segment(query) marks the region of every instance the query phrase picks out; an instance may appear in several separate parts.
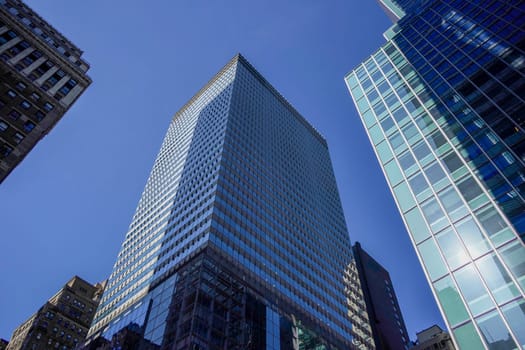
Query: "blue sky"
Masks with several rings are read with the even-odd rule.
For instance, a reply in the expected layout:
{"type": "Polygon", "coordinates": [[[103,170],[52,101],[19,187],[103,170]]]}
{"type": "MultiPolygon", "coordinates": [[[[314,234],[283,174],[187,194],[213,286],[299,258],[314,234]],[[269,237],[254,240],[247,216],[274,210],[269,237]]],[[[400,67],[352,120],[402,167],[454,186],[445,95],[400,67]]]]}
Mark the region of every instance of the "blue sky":
{"type": "Polygon", "coordinates": [[[385,42],[381,35],[391,23],[375,1],[319,0],[260,1],[146,0],[41,1],[27,0],[29,5],[83,50],[91,67],[89,74],[94,82],[67,114],[0,186],[0,279],[0,337],[9,339],[13,330],[33,313],[71,277],[76,274],[93,283],[108,277],[172,115],[189,99],[237,52],[241,53],[327,138],[352,241],[357,241],[390,272],[410,336],[415,339],[415,332],[436,323],[444,325],[420,266],[343,80],[344,75],[385,42]]]}

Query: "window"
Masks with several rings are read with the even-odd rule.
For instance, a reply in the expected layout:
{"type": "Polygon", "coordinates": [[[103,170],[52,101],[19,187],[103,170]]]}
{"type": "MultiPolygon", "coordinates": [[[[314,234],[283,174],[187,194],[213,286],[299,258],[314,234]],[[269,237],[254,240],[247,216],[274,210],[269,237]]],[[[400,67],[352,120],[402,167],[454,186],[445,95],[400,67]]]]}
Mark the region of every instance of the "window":
{"type": "Polygon", "coordinates": [[[21,112],[20,114],[19,112],[15,110],[11,110],[9,113],[9,115],[12,119],[16,120],[21,116],[21,112]]]}
{"type": "Polygon", "coordinates": [[[16,92],[12,90],[8,90],[6,94],[10,97],[13,98],[14,98],[18,95],[17,94],[16,92]]]}
{"type": "Polygon", "coordinates": [[[520,295],[518,290],[498,258],[493,254],[476,261],[476,264],[481,274],[497,303],[501,304],[514,298],[520,295]]]}
{"type": "Polygon", "coordinates": [[[18,82],[16,85],[16,88],[21,91],[22,91],[27,88],[27,85],[22,82],[18,82]]]}
{"type": "Polygon", "coordinates": [[[480,222],[485,231],[488,235],[491,240],[497,245],[499,245],[515,237],[514,236],[503,219],[492,205],[476,212],[476,216],[480,222]]]}
{"type": "Polygon", "coordinates": [[[0,131],[2,131],[2,132],[8,129],[8,124],[2,121],[0,121],[0,131]]]}
{"type": "Polygon", "coordinates": [[[411,188],[413,193],[416,197],[419,202],[420,202],[427,198],[432,194],[429,186],[427,182],[421,173],[419,173],[410,179],[409,182],[411,188]]]}
{"type": "Polygon", "coordinates": [[[480,314],[494,307],[494,305],[481,281],[480,277],[472,265],[471,264],[454,273],[457,283],[462,294],[467,302],[469,308],[474,315],[480,314]]]}
{"type": "Polygon", "coordinates": [[[35,118],[36,116],[37,121],[40,121],[44,119],[45,115],[44,113],[39,110],[38,109],[35,113],[35,118]]]}
{"type": "Polygon", "coordinates": [[[47,102],[44,104],[44,108],[48,111],[49,111],[53,110],[54,106],[51,103],[47,102]]]}
{"type": "Polygon", "coordinates": [[[450,187],[445,190],[439,194],[439,198],[449,216],[450,216],[453,222],[467,215],[468,212],[461,199],[457,192],[451,187],[450,187]]]}
{"type": "Polygon", "coordinates": [[[24,124],[24,129],[26,132],[30,132],[34,129],[35,125],[34,123],[30,121],[26,121],[24,124]]]}
{"type": "Polygon", "coordinates": [[[27,109],[31,108],[31,103],[29,103],[29,102],[25,100],[21,102],[20,105],[23,108],[27,110],[27,109]]]}
{"type": "Polygon", "coordinates": [[[32,93],[31,94],[31,98],[36,101],[38,101],[41,97],[38,93],[34,92],[32,93]]]}
{"type": "Polygon", "coordinates": [[[503,344],[510,349],[515,349],[517,348],[515,343],[510,336],[508,331],[497,311],[493,311],[487,315],[485,315],[477,319],[476,321],[482,333],[483,337],[487,343],[490,349],[494,349],[499,348],[500,344],[503,344]]]}
{"type": "Polygon", "coordinates": [[[471,322],[468,323],[454,330],[454,334],[460,348],[469,349],[483,349],[484,347],[480,339],[476,330],[471,322]]]}
{"type": "Polygon", "coordinates": [[[24,136],[20,133],[18,132],[17,131],[13,137],[14,142],[17,144],[19,144],[24,138],[24,136]]]}
{"type": "Polygon", "coordinates": [[[522,288],[525,288],[525,250],[520,242],[516,241],[508,245],[503,248],[498,249],[504,261],[509,268],[511,272],[515,277],[522,288]]]}
{"type": "Polygon", "coordinates": [[[511,328],[521,344],[525,344],[525,303],[522,299],[511,303],[507,305],[502,308],[504,315],[511,328]]]}
{"type": "Polygon", "coordinates": [[[431,198],[425,203],[421,206],[423,213],[433,232],[438,232],[449,224],[447,219],[435,198],[431,198]]]}
{"type": "Polygon", "coordinates": [[[430,236],[430,232],[418,208],[416,207],[409,211],[405,215],[405,219],[410,230],[413,238],[416,243],[418,243],[430,236]]]}
{"type": "Polygon", "coordinates": [[[6,144],[3,144],[0,148],[0,157],[7,157],[13,150],[13,148],[6,144]]]}
{"type": "Polygon", "coordinates": [[[433,239],[431,238],[418,245],[417,248],[423,261],[425,267],[431,280],[435,280],[441,277],[447,273],[447,269],[443,260],[441,256],[433,239]]]}

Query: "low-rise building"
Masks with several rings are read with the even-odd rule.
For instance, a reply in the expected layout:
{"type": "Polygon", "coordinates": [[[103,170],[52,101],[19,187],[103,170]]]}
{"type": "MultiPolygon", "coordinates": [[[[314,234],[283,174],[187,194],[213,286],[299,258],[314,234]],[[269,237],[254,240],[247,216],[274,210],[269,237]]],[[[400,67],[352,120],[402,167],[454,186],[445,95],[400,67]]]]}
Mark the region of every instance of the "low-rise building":
{"type": "Polygon", "coordinates": [[[417,336],[417,341],[415,346],[410,350],[456,350],[449,334],[437,325],[434,325],[416,334],[417,336]]]}

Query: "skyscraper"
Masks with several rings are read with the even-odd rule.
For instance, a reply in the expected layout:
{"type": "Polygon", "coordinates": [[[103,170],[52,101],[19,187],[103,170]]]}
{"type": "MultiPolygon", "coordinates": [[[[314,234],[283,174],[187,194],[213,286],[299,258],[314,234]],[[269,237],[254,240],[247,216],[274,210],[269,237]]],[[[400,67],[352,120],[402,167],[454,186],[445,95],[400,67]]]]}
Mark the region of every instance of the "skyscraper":
{"type": "Polygon", "coordinates": [[[83,52],[20,0],[0,0],[0,184],[7,176],[22,160],[28,153],[54,126],[90,84],[92,80],[86,75],[89,65],[82,57],[83,52]]]}
{"type": "Polygon", "coordinates": [[[525,3],[521,1],[439,1],[381,0],[381,5],[389,10],[390,16],[400,18],[385,34],[387,43],[347,75],[345,79],[363,122],[431,287],[457,347],[461,349],[511,349],[525,347],[525,159],[525,31],[525,3]]]}
{"type": "Polygon", "coordinates": [[[241,56],[237,55],[174,116],[139,203],[91,328],[87,348],[105,348],[125,345],[130,348],[165,349],[321,349],[374,348],[352,256],[350,243],[325,139],[241,56]]]}
{"type": "Polygon", "coordinates": [[[367,309],[375,345],[377,350],[401,350],[408,349],[410,341],[392,281],[389,272],[362,248],[360,243],[356,242],[352,247],[367,309]]]}

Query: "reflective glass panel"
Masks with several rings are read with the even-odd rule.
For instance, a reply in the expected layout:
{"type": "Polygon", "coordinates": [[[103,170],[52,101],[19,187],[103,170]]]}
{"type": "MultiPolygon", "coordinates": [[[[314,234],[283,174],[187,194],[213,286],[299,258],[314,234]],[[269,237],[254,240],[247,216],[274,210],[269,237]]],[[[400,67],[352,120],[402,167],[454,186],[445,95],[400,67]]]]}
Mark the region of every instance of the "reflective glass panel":
{"type": "Polygon", "coordinates": [[[476,212],[476,216],[480,222],[485,231],[495,245],[499,245],[515,237],[511,230],[496,210],[492,205],[487,207],[476,212]]]}
{"type": "Polygon", "coordinates": [[[407,152],[400,156],[399,157],[399,162],[402,168],[406,175],[407,176],[409,176],[414,173],[418,170],[418,167],[411,153],[407,152]]]}
{"type": "Polygon", "coordinates": [[[396,197],[402,212],[406,212],[408,209],[412,208],[415,204],[415,202],[409,189],[406,183],[404,182],[394,187],[394,193],[396,197]]]}
{"type": "Polygon", "coordinates": [[[489,349],[491,350],[512,349],[516,349],[516,345],[509,333],[497,311],[494,311],[475,320],[478,326],[489,349]]]}
{"type": "Polygon", "coordinates": [[[430,232],[420,212],[419,208],[416,207],[409,211],[405,215],[405,219],[408,225],[413,238],[416,243],[418,243],[430,236],[430,232]]]}
{"type": "Polygon", "coordinates": [[[382,163],[384,164],[393,158],[393,155],[386,141],[382,142],[376,146],[377,153],[382,163]]]}
{"type": "Polygon", "coordinates": [[[453,331],[456,339],[458,343],[460,349],[484,349],[484,346],[480,339],[478,334],[475,329],[475,328],[471,322],[470,322],[460,327],[459,327],[453,331]]]}
{"type": "Polygon", "coordinates": [[[433,239],[428,239],[428,240],[418,245],[418,249],[427,271],[432,281],[440,277],[447,273],[447,269],[433,239]]]}
{"type": "Polygon", "coordinates": [[[504,261],[523,289],[525,289],[525,249],[519,241],[517,241],[502,248],[498,249],[504,261]]]}
{"type": "Polygon", "coordinates": [[[425,202],[422,206],[423,213],[433,232],[436,233],[446,227],[449,223],[438,203],[435,199],[436,198],[432,198],[425,202]]]}
{"type": "Polygon", "coordinates": [[[454,273],[454,275],[460,290],[468,305],[471,311],[475,316],[495,307],[482,283],[479,276],[472,265],[469,265],[454,273]]]}
{"type": "Polygon", "coordinates": [[[403,180],[403,177],[398,165],[395,161],[391,161],[385,165],[384,168],[387,175],[389,181],[392,186],[396,185],[403,180]]]}
{"type": "Polygon", "coordinates": [[[518,296],[519,296],[519,291],[505,270],[502,264],[494,254],[484,257],[476,262],[481,275],[488,287],[491,291],[494,298],[498,304],[501,304],[518,296]]]}
{"type": "Polygon", "coordinates": [[[443,254],[451,269],[454,270],[470,261],[470,259],[462,244],[456,234],[452,229],[448,229],[436,236],[437,241],[443,252],[443,254]]]}
{"type": "Polygon", "coordinates": [[[454,188],[450,187],[439,194],[440,201],[448,214],[453,221],[455,221],[467,215],[468,211],[461,199],[454,188]]]}
{"type": "Polygon", "coordinates": [[[432,192],[429,186],[422,173],[419,173],[410,179],[409,182],[411,188],[418,201],[420,202],[429,197],[432,193],[432,192]]]}
{"type": "Polygon", "coordinates": [[[434,290],[435,290],[448,322],[453,326],[467,320],[469,317],[468,313],[460,297],[460,295],[450,276],[447,276],[434,283],[434,290]]]}
{"type": "Polygon", "coordinates": [[[521,347],[525,349],[525,300],[521,299],[504,306],[502,309],[504,316],[508,323],[511,329],[519,342],[521,347]]]}
{"type": "Polygon", "coordinates": [[[490,248],[489,244],[477,225],[470,216],[469,217],[461,221],[455,225],[457,231],[459,235],[462,239],[470,254],[475,258],[487,252],[490,248]]]}
{"type": "Polygon", "coordinates": [[[431,165],[425,169],[425,172],[431,184],[437,192],[438,191],[445,187],[450,183],[444,172],[438,162],[436,162],[431,165]]]}

